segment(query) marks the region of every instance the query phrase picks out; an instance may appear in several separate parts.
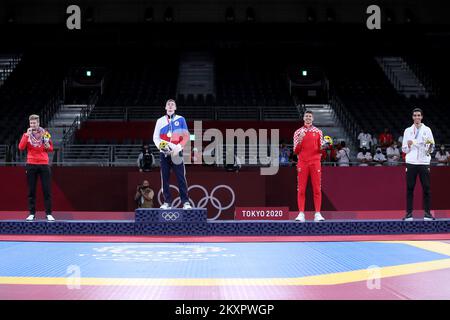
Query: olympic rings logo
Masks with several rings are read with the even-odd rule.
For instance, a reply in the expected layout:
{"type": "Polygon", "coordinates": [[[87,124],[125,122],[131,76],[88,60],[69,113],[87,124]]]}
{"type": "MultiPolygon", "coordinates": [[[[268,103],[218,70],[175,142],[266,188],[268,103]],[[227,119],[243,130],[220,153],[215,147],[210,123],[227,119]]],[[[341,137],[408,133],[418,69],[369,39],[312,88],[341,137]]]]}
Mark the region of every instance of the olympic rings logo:
{"type": "MultiPolygon", "coordinates": [[[[200,185],[192,185],[188,187],[188,195],[191,190],[196,189],[200,189],[205,195],[199,200],[197,204],[190,198],[189,199],[190,204],[195,208],[206,208],[209,202],[211,202],[211,205],[218,210],[214,217],[207,220],[214,220],[218,219],[223,211],[229,209],[234,205],[235,201],[235,192],[230,186],[226,185],[219,185],[213,188],[210,194],[208,192],[206,188],[200,185]],[[220,189],[228,190],[231,196],[231,199],[229,203],[225,205],[214,195],[220,189]]],[[[180,196],[176,197],[171,206],[176,208],[181,205],[181,200],[180,196]]],[[[163,191],[161,187],[158,194],[158,200],[161,205],[164,201],[162,199],[162,195],[163,191]]],[[[168,189],[172,188],[176,190],[179,195],[179,188],[171,184],[168,189]]]]}
{"type": "Polygon", "coordinates": [[[228,251],[229,249],[219,246],[193,245],[161,244],[148,244],[128,245],[118,244],[120,245],[92,248],[92,252],[79,254],[80,257],[91,257],[97,260],[101,260],[121,262],[134,262],[145,263],[149,262],[168,263],[173,263],[191,261],[199,261],[220,258],[235,258],[236,254],[228,251]]]}
{"type": "Polygon", "coordinates": [[[165,212],[165,211],[160,215],[167,221],[173,221],[177,220],[180,216],[179,212],[165,212]]]}

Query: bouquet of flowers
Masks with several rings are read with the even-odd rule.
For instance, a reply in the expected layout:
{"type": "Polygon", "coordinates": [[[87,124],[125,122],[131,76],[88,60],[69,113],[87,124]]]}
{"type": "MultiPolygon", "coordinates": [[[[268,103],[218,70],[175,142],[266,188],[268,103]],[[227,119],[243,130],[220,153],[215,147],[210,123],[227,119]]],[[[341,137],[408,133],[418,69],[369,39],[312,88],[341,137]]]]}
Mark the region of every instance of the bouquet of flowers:
{"type": "Polygon", "coordinates": [[[46,130],[43,136],[43,140],[46,145],[49,141],[51,137],[50,133],[47,131],[46,130]]]}
{"type": "Polygon", "coordinates": [[[433,140],[428,138],[425,141],[426,152],[427,156],[431,156],[429,155],[433,152],[434,144],[435,144],[433,140]]]}
{"type": "Polygon", "coordinates": [[[330,145],[334,144],[333,143],[333,139],[329,136],[325,136],[324,139],[325,143],[329,144],[330,145]]]}
{"type": "Polygon", "coordinates": [[[160,152],[161,150],[165,155],[166,156],[171,153],[172,150],[171,147],[167,141],[162,140],[159,145],[160,152]]]}

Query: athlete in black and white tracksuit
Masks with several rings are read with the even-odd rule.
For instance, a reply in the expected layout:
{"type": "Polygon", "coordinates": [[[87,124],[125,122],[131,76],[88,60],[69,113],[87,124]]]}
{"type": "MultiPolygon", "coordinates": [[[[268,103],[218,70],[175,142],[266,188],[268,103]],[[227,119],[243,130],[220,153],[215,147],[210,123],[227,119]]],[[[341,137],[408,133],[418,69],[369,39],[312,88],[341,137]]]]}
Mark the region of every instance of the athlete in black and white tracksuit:
{"type": "Polygon", "coordinates": [[[419,176],[423,191],[423,204],[425,213],[424,220],[435,220],[430,211],[431,198],[430,183],[430,166],[431,156],[435,143],[431,129],[421,122],[423,117],[423,113],[421,109],[415,108],[412,116],[414,123],[411,127],[406,128],[403,135],[402,150],[406,155],[406,177],[407,189],[406,212],[405,221],[409,221],[413,220],[412,212],[413,210],[413,197],[417,176],[419,176]]]}

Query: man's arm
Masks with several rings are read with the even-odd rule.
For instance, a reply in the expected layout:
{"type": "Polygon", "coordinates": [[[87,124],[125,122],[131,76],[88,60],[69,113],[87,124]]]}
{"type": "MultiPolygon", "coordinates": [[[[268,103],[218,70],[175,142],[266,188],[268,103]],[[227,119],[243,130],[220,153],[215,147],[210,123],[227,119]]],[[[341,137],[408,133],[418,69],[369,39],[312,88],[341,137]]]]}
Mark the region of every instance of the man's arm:
{"type": "Polygon", "coordinates": [[[429,133],[431,142],[428,152],[431,154],[433,151],[434,153],[435,142],[431,129],[429,129],[429,133]]]}
{"type": "Polygon", "coordinates": [[[293,141],[294,149],[294,153],[298,155],[300,153],[301,147],[301,143],[303,139],[304,135],[304,133],[303,131],[299,129],[294,134],[293,141]],[[300,134],[303,132],[303,135],[300,134]]]}
{"type": "Polygon", "coordinates": [[[48,146],[47,145],[43,145],[45,146],[45,151],[48,152],[53,152],[54,148],[53,147],[53,142],[50,140],[49,139],[48,146]]]}
{"type": "Polygon", "coordinates": [[[180,125],[183,131],[182,138],[182,139],[180,142],[181,146],[182,144],[183,149],[184,147],[190,139],[190,134],[188,128],[187,123],[184,117],[180,118],[180,125]]]}
{"type": "Polygon", "coordinates": [[[145,200],[149,201],[153,199],[153,194],[154,196],[152,189],[149,193],[148,197],[147,194],[143,193],[142,192],[142,196],[143,196],[145,200]]]}
{"type": "Polygon", "coordinates": [[[190,139],[190,135],[185,118],[180,116],[176,121],[179,121],[179,128],[175,132],[179,135],[178,144],[176,144],[169,142],[169,145],[172,150],[173,155],[174,154],[178,154],[180,151],[184,150],[183,149],[190,139]]]}
{"type": "Polygon", "coordinates": [[[328,144],[326,142],[323,138],[323,134],[322,130],[319,130],[319,151],[322,151],[320,150],[325,149],[328,144]]]}
{"type": "Polygon", "coordinates": [[[134,199],[135,201],[139,200],[140,196],[141,198],[141,193],[139,189],[138,189],[135,195],[134,199]]]}
{"type": "Polygon", "coordinates": [[[160,138],[160,125],[161,127],[160,121],[157,120],[155,126],[153,136],[153,141],[156,146],[158,149],[159,151],[159,146],[162,140],[160,138]]]}
{"type": "Polygon", "coordinates": [[[28,134],[26,133],[24,133],[20,141],[18,146],[21,151],[25,150],[27,145],[28,139],[28,134]]]}
{"type": "Polygon", "coordinates": [[[411,150],[410,145],[408,143],[406,135],[407,131],[407,129],[405,129],[403,137],[402,146],[402,151],[406,154],[410,152],[411,150]]]}

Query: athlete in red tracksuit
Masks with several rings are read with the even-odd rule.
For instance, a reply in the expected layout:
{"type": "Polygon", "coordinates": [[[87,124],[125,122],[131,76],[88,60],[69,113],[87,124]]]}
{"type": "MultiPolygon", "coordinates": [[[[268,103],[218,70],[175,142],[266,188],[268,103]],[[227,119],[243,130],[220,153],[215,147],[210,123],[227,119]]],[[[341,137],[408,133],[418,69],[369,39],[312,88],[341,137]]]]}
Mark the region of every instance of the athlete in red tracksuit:
{"type": "Polygon", "coordinates": [[[48,153],[53,151],[53,144],[49,136],[46,135],[47,131],[39,126],[39,115],[31,115],[29,118],[29,122],[30,126],[27,131],[23,135],[19,143],[19,151],[27,150],[27,154],[26,173],[28,185],[28,197],[29,215],[26,220],[31,221],[35,220],[36,206],[36,186],[39,175],[41,179],[42,188],[44,195],[44,202],[46,215],[48,221],[56,221],[52,215],[51,192],[51,170],[50,170],[48,153]]]}
{"type": "Polygon", "coordinates": [[[305,207],[305,195],[308,178],[310,175],[313,189],[315,213],[314,221],[323,221],[324,219],[320,213],[322,197],[321,190],[321,163],[322,149],[325,144],[321,130],[312,125],[313,119],[313,115],[311,111],[306,111],[303,118],[304,122],[304,126],[298,129],[294,134],[294,152],[298,157],[297,169],[298,185],[298,199],[299,214],[296,219],[298,221],[305,222],[305,217],[304,213],[305,207]]]}

